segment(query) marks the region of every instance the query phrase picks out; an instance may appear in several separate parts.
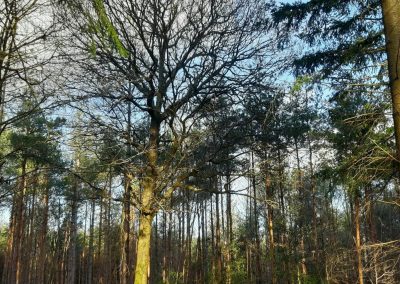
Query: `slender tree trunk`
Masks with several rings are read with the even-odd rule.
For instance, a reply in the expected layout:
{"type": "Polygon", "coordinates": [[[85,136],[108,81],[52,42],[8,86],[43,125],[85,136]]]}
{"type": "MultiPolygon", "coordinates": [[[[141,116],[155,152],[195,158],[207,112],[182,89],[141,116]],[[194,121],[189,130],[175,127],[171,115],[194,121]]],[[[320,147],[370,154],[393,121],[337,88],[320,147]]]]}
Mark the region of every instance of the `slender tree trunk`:
{"type": "Polygon", "coordinates": [[[267,169],[265,177],[265,184],[267,200],[267,228],[269,244],[268,251],[269,249],[270,276],[271,282],[272,284],[276,284],[275,258],[275,245],[274,240],[273,217],[273,208],[271,204],[271,202],[273,198],[273,191],[271,185],[271,180],[267,169]]]}
{"type": "Polygon", "coordinates": [[[252,174],[251,178],[253,193],[253,207],[254,213],[253,211],[254,223],[254,232],[256,249],[255,254],[256,265],[255,270],[255,274],[256,282],[257,284],[261,283],[261,260],[260,256],[261,252],[261,248],[259,234],[258,214],[257,201],[256,175],[255,170],[255,161],[254,154],[255,153],[251,152],[251,160],[252,174]]]}
{"type": "Polygon", "coordinates": [[[231,284],[232,282],[232,270],[231,265],[232,259],[232,255],[233,233],[233,228],[232,209],[231,190],[231,182],[230,175],[228,172],[227,179],[226,183],[227,182],[226,186],[227,190],[226,201],[226,207],[227,233],[227,245],[226,276],[227,284],[231,284]]]}
{"type": "Polygon", "coordinates": [[[158,215],[156,214],[154,220],[155,226],[154,224],[153,232],[152,241],[153,251],[151,248],[150,253],[152,258],[153,256],[155,260],[151,263],[152,267],[150,267],[150,271],[153,271],[153,273],[149,275],[149,280],[148,278],[149,283],[152,283],[159,282],[158,274],[159,274],[159,227],[158,215]]]}
{"type": "Polygon", "coordinates": [[[318,271],[319,271],[318,266],[318,239],[317,224],[317,220],[316,199],[316,179],[314,175],[314,174],[313,151],[311,143],[310,134],[308,134],[307,139],[308,139],[309,151],[309,162],[310,170],[311,182],[312,204],[312,219],[313,235],[314,257],[314,261],[318,271]]]}
{"type": "Polygon", "coordinates": [[[49,176],[46,170],[44,178],[44,192],[42,198],[42,207],[40,216],[41,220],[40,225],[40,231],[38,241],[38,248],[39,252],[38,256],[36,272],[36,283],[47,283],[46,278],[46,273],[47,251],[47,240],[46,240],[48,228],[49,204],[49,176]]]}
{"type": "Polygon", "coordinates": [[[396,143],[397,159],[397,174],[400,179],[400,0],[381,0],[383,19],[386,42],[386,49],[388,61],[389,77],[393,111],[394,129],[396,143]]]}
{"type": "MultiPolygon", "coordinates": [[[[71,203],[71,214],[69,228],[70,232],[69,237],[70,239],[68,252],[67,279],[66,284],[75,284],[76,278],[76,274],[77,266],[76,262],[77,258],[77,228],[78,194],[78,183],[76,180],[73,186],[73,191],[71,203]]],[[[78,165],[79,168],[79,162],[78,165]]]]}
{"type": "Polygon", "coordinates": [[[113,244],[112,235],[111,221],[112,215],[111,209],[112,191],[112,182],[113,178],[112,174],[112,167],[110,164],[109,171],[109,176],[108,193],[106,207],[107,208],[106,213],[106,232],[104,248],[105,250],[106,258],[105,260],[107,264],[104,279],[105,279],[105,283],[110,283],[113,281],[112,278],[112,268],[113,264],[112,259],[113,254],[112,251],[112,242],[113,244]]]}
{"type": "MultiPolygon", "coordinates": [[[[84,223],[83,238],[83,248],[80,253],[80,262],[82,265],[77,266],[80,267],[78,268],[79,274],[77,278],[78,279],[78,283],[81,284],[82,282],[86,284],[87,277],[83,277],[83,279],[80,278],[81,274],[87,276],[86,269],[88,268],[86,267],[88,255],[86,248],[87,229],[88,211],[89,213],[88,207],[88,203],[86,200],[85,205],[84,223]]],[[[89,229],[90,227],[90,222],[91,218],[89,216],[89,229]]]]}
{"type": "Polygon", "coordinates": [[[126,174],[124,180],[125,183],[124,188],[125,186],[124,198],[122,219],[122,244],[121,249],[122,247],[121,269],[120,278],[121,284],[128,284],[130,277],[130,260],[129,262],[130,256],[130,224],[131,222],[130,217],[131,205],[130,207],[131,197],[131,181],[126,174]]]}
{"type": "MultiPolygon", "coordinates": [[[[131,248],[130,243],[130,235],[131,219],[130,221],[131,213],[131,193],[132,189],[131,184],[131,180],[127,172],[124,176],[124,195],[122,228],[122,242],[121,246],[122,250],[121,252],[122,256],[121,260],[120,283],[123,284],[128,284],[130,281],[131,268],[130,265],[130,252],[131,248]]],[[[127,140],[127,159],[130,160],[132,155],[131,144],[131,114],[132,116],[131,104],[132,103],[128,102],[128,116],[127,131],[128,135],[127,140]]],[[[111,167],[110,169],[110,175],[111,173],[111,167]]]]}
{"type": "Polygon", "coordinates": [[[361,212],[359,196],[357,192],[356,194],[354,207],[355,205],[355,218],[354,216],[355,222],[355,240],[356,244],[357,262],[358,282],[359,284],[363,284],[364,282],[363,272],[362,255],[361,243],[360,222],[360,210],[361,212]]]}
{"type": "Polygon", "coordinates": [[[202,259],[202,255],[201,234],[201,216],[200,218],[201,204],[199,199],[198,197],[196,201],[197,206],[196,206],[197,226],[197,230],[196,251],[196,260],[195,273],[194,282],[197,283],[203,283],[204,281],[201,276],[201,271],[204,270],[202,259]]]}
{"type": "MultiPolygon", "coordinates": [[[[107,213],[106,211],[102,194],[99,196],[93,196],[93,198],[99,198],[99,212],[98,231],[97,252],[93,247],[92,266],[91,270],[92,276],[92,281],[102,284],[104,277],[105,269],[103,269],[104,259],[102,254],[105,250],[102,250],[103,246],[103,236],[104,228],[103,222],[107,217],[107,213]],[[94,268],[96,265],[97,269],[95,271],[94,268]]],[[[94,233],[93,235],[93,242],[94,240],[94,233]]],[[[93,220],[93,226],[94,224],[94,218],[93,220]]],[[[92,212],[95,213],[95,211],[92,212]]]]}
{"type": "MultiPolygon", "coordinates": [[[[365,211],[367,227],[368,228],[367,233],[367,240],[369,244],[373,244],[377,242],[377,235],[375,223],[374,212],[374,203],[372,193],[372,185],[370,185],[365,187],[365,211]]],[[[371,250],[370,258],[371,268],[369,274],[371,279],[377,279],[378,267],[377,259],[378,253],[375,249],[371,250]]],[[[379,283],[378,280],[373,283],[379,283]]]]}
{"type": "MultiPolygon", "coordinates": [[[[168,220],[167,218],[168,214],[164,211],[163,212],[163,259],[162,278],[162,283],[168,284],[169,282],[168,268],[169,258],[168,241],[167,226],[168,220]]],[[[171,221],[171,220],[169,221],[170,223],[171,221]]]]}
{"type": "MultiPolygon", "coordinates": [[[[176,224],[175,223],[175,220],[173,223],[173,220],[174,220],[172,211],[170,211],[168,215],[168,221],[169,219],[168,228],[168,233],[167,256],[167,282],[166,284],[170,283],[169,282],[169,280],[170,272],[173,266],[172,264],[173,262],[173,252],[172,254],[173,248],[172,239],[173,225],[172,223],[176,224]]],[[[171,198],[170,208],[172,208],[172,200],[171,198]]]]}
{"type": "Polygon", "coordinates": [[[2,282],[0,283],[5,283],[9,282],[11,274],[12,255],[13,251],[13,246],[15,234],[16,220],[16,216],[15,212],[16,210],[16,206],[17,194],[13,195],[13,199],[10,218],[10,224],[8,234],[7,246],[6,249],[4,263],[2,275],[2,282]]]}
{"type": "Polygon", "coordinates": [[[15,230],[13,230],[14,236],[12,237],[13,243],[12,241],[11,268],[11,274],[9,279],[9,283],[14,283],[18,284],[21,283],[21,272],[22,252],[23,254],[22,248],[24,232],[25,224],[25,207],[24,203],[26,190],[27,186],[27,176],[26,170],[27,164],[27,160],[28,159],[24,158],[21,165],[21,169],[22,169],[20,185],[16,194],[15,205],[15,230]]]}
{"type": "MultiPolygon", "coordinates": [[[[91,203],[91,212],[90,216],[89,235],[89,245],[87,258],[88,264],[88,269],[86,277],[87,277],[86,284],[91,284],[93,279],[93,265],[94,245],[94,225],[95,205],[95,200],[94,197],[91,203]]],[[[101,234],[100,230],[99,229],[99,234],[101,234]]]]}
{"type": "Polygon", "coordinates": [[[185,254],[185,220],[186,222],[185,215],[185,202],[184,197],[182,192],[180,190],[179,195],[182,201],[181,202],[178,206],[179,206],[178,219],[178,229],[179,233],[178,242],[178,252],[179,258],[177,262],[178,270],[182,273],[182,277],[184,274],[185,254]]]}
{"type": "MultiPolygon", "coordinates": [[[[298,143],[296,139],[295,140],[295,147],[297,166],[298,175],[297,176],[297,188],[300,200],[301,200],[300,207],[302,208],[304,200],[304,192],[301,169],[300,163],[299,150],[298,143]]],[[[301,262],[301,273],[304,275],[308,274],[307,273],[307,268],[306,263],[305,252],[304,235],[303,220],[301,220],[300,225],[300,248],[302,257],[301,262]]]]}
{"type": "Polygon", "coordinates": [[[36,236],[35,223],[36,207],[37,185],[37,177],[35,177],[35,181],[31,183],[32,191],[32,195],[30,199],[30,204],[27,216],[25,217],[30,219],[27,226],[26,235],[26,241],[24,242],[23,253],[22,252],[23,257],[21,269],[23,271],[22,276],[22,283],[28,283],[36,278],[32,275],[35,271],[34,267],[36,263],[35,264],[36,252],[36,236]]]}
{"type": "Polygon", "coordinates": [[[191,220],[190,199],[190,195],[189,191],[186,191],[186,235],[185,252],[184,256],[185,260],[185,276],[184,283],[189,283],[190,280],[192,275],[191,274],[190,268],[192,259],[191,258],[192,251],[191,250],[191,243],[192,239],[191,228],[192,228],[191,224],[191,220]]]}
{"type": "MultiPolygon", "coordinates": [[[[130,234],[129,238],[130,250],[131,251],[129,261],[130,272],[129,275],[129,283],[133,283],[134,277],[133,269],[135,265],[136,256],[137,246],[136,227],[135,223],[136,218],[136,214],[135,207],[131,206],[130,213],[130,234]]],[[[132,191],[134,190],[132,187],[132,191]]],[[[137,192],[134,193],[137,194],[137,192]]]]}
{"type": "Polygon", "coordinates": [[[287,227],[285,206],[284,197],[284,171],[283,160],[280,149],[278,149],[278,185],[279,190],[280,210],[282,215],[283,223],[283,228],[280,239],[284,249],[283,253],[285,258],[283,267],[284,275],[283,280],[282,278],[283,283],[288,283],[289,279],[288,275],[290,270],[288,252],[289,248],[287,232],[287,227]]]}
{"type": "MultiPolygon", "coordinates": [[[[216,263],[215,278],[215,282],[219,284],[220,282],[221,284],[223,280],[222,273],[222,263],[221,242],[221,237],[220,216],[220,212],[219,195],[217,192],[215,200],[215,204],[216,216],[215,215],[216,223],[215,234],[216,242],[215,247],[216,245],[216,263]]],[[[214,186],[218,187],[217,182],[214,186]]]]}
{"type": "Polygon", "coordinates": [[[58,211],[57,230],[57,283],[63,284],[64,282],[64,264],[65,260],[64,256],[64,252],[66,248],[65,243],[67,235],[67,231],[66,229],[64,235],[65,237],[63,242],[63,233],[61,229],[61,215],[62,217],[61,202],[59,198],[58,207],[58,211]]]}
{"type": "Polygon", "coordinates": [[[202,272],[202,276],[204,280],[204,282],[208,283],[209,268],[208,253],[208,249],[209,245],[207,240],[208,238],[208,228],[207,207],[207,200],[203,200],[202,205],[202,244],[203,250],[202,248],[203,254],[203,265],[204,269],[202,272]]]}

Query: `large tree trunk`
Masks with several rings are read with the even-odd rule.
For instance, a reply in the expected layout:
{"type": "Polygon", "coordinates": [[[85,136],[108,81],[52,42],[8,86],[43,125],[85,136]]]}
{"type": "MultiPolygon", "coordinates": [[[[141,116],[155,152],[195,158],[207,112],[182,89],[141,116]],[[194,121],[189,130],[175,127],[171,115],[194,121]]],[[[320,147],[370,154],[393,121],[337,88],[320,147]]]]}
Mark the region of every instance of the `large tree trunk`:
{"type": "Polygon", "coordinates": [[[381,0],[383,18],[386,41],[386,49],[388,61],[389,76],[392,101],[395,138],[396,142],[397,160],[397,173],[400,178],[400,0],[381,0]]]}
{"type": "Polygon", "coordinates": [[[134,284],[147,284],[149,279],[150,257],[152,222],[157,210],[154,207],[154,197],[158,175],[158,143],[160,127],[160,122],[159,118],[153,116],[151,120],[150,130],[149,145],[147,156],[148,163],[146,167],[145,175],[142,182],[143,188],[143,193],[141,197],[141,204],[139,222],[139,227],[138,244],[136,260],[135,275],[134,284]]]}
{"type": "Polygon", "coordinates": [[[134,284],[148,284],[148,277],[150,262],[150,251],[151,241],[152,221],[154,216],[151,214],[142,213],[140,216],[139,221],[140,222],[139,229],[138,244],[135,273],[135,277],[134,284]]]}

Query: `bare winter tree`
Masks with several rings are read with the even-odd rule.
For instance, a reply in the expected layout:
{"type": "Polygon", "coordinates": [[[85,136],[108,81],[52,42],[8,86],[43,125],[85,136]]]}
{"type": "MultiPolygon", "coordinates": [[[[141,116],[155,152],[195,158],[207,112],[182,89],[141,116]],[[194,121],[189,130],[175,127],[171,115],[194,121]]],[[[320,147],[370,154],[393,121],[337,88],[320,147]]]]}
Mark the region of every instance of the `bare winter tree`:
{"type": "MultiPolygon", "coordinates": [[[[153,218],[162,206],[171,199],[175,190],[188,187],[186,181],[197,172],[199,165],[189,163],[190,157],[205,138],[201,131],[201,121],[218,111],[218,101],[246,91],[249,86],[262,85],[269,63],[266,59],[271,53],[271,47],[259,25],[266,16],[262,1],[250,1],[212,0],[208,1],[186,0],[156,0],[148,1],[136,0],[124,1],[120,0],[106,1],[88,1],[70,1],[66,2],[68,23],[73,39],[74,60],[80,68],[75,68],[74,92],[86,102],[81,109],[102,126],[119,128],[122,137],[126,138],[129,145],[128,157],[124,162],[128,185],[134,179],[140,183],[141,192],[131,192],[130,201],[138,208],[140,224],[135,274],[135,283],[147,283],[150,258],[150,243],[153,218]],[[100,122],[97,114],[105,110],[110,114],[100,122]]],[[[207,154],[203,161],[212,159],[207,154]]]]}

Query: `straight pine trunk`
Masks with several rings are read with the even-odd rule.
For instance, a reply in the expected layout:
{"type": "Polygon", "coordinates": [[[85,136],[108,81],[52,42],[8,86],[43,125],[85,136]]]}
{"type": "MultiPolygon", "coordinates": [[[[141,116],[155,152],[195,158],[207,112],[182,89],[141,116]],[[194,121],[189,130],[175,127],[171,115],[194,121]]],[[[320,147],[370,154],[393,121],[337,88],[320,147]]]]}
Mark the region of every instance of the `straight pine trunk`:
{"type": "Polygon", "coordinates": [[[232,282],[232,269],[231,265],[232,261],[232,255],[233,233],[233,229],[232,208],[232,203],[230,189],[231,191],[231,181],[229,173],[228,172],[227,179],[227,184],[226,207],[227,233],[227,258],[226,263],[227,261],[226,270],[226,280],[227,284],[231,284],[232,282]]]}
{"type": "Polygon", "coordinates": [[[126,174],[124,180],[125,184],[124,201],[123,205],[122,236],[121,255],[122,253],[121,263],[120,284],[128,284],[130,277],[130,269],[131,271],[130,264],[130,225],[131,221],[130,216],[131,207],[130,209],[131,193],[132,186],[130,185],[131,181],[126,174]]]}
{"type": "Polygon", "coordinates": [[[319,253],[318,240],[317,221],[316,200],[316,179],[314,175],[313,151],[313,149],[311,143],[310,135],[308,133],[307,137],[309,148],[309,162],[311,181],[312,206],[312,219],[313,237],[314,255],[313,260],[314,258],[314,263],[318,272],[319,272],[319,253]]]}
{"type": "Polygon", "coordinates": [[[16,222],[15,214],[16,206],[16,200],[17,195],[15,194],[13,198],[13,199],[10,218],[10,223],[8,235],[7,245],[5,253],[4,263],[2,275],[2,282],[0,283],[5,283],[9,282],[9,278],[11,274],[12,254],[14,239],[13,241],[16,222]]]}
{"type": "Polygon", "coordinates": [[[215,237],[216,245],[215,243],[216,249],[216,254],[215,259],[216,257],[215,277],[215,283],[222,283],[223,279],[222,274],[222,263],[221,242],[221,235],[220,220],[219,199],[219,195],[217,192],[215,200],[215,206],[216,214],[215,218],[216,220],[215,237]]]}
{"type": "Polygon", "coordinates": [[[270,177],[268,171],[267,172],[265,178],[265,184],[267,200],[267,228],[269,244],[268,250],[269,250],[270,275],[271,283],[274,284],[276,283],[275,260],[275,245],[274,240],[273,217],[273,208],[271,204],[271,202],[273,198],[273,190],[272,190],[270,177]]]}
{"type": "Polygon", "coordinates": [[[21,165],[21,179],[19,188],[16,194],[15,205],[16,203],[15,220],[15,230],[12,232],[14,233],[12,246],[11,265],[11,274],[9,279],[9,283],[14,283],[18,284],[21,283],[21,279],[22,249],[23,242],[25,223],[25,205],[24,203],[27,184],[27,176],[26,170],[27,164],[27,160],[28,159],[24,158],[21,165]]]}
{"type": "Polygon", "coordinates": [[[258,216],[257,199],[256,180],[255,165],[254,154],[255,153],[251,152],[251,160],[252,174],[251,178],[253,193],[253,206],[254,226],[255,246],[256,244],[255,259],[256,263],[255,272],[256,283],[261,284],[261,256],[260,258],[261,248],[259,234],[258,229],[259,231],[258,216]]]}
{"type": "Polygon", "coordinates": [[[86,282],[87,284],[91,284],[93,279],[93,265],[94,245],[94,225],[95,205],[95,200],[94,197],[91,203],[90,223],[89,226],[89,245],[87,258],[88,264],[87,263],[88,266],[86,278],[86,282]]]}
{"type": "Polygon", "coordinates": [[[397,160],[396,164],[398,177],[400,178],[400,0],[381,0],[384,27],[386,42],[386,48],[388,63],[390,88],[392,100],[394,127],[395,138],[396,142],[397,160]]]}
{"type": "Polygon", "coordinates": [[[29,216],[29,221],[27,225],[26,236],[26,240],[24,243],[22,258],[23,256],[21,269],[22,271],[22,283],[29,283],[33,279],[35,279],[34,273],[35,271],[34,267],[36,263],[35,264],[36,250],[36,235],[35,224],[36,206],[37,184],[37,180],[35,177],[35,182],[33,182],[29,185],[32,187],[32,196],[30,199],[30,206],[28,206],[29,210],[26,216],[28,218],[29,216]]]}
{"type": "MultiPolygon", "coordinates": [[[[102,250],[103,246],[103,233],[104,229],[103,222],[106,218],[107,213],[104,207],[104,202],[102,194],[100,194],[99,199],[99,211],[98,232],[97,251],[95,252],[93,247],[92,249],[93,251],[91,259],[88,259],[92,262],[91,264],[91,268],[89,267],[92,279],[94,282],[102,284],[106,270],[104,266],[104,261],[103,254],[104,250],[102,250]],[[94,268],[95,267],[98,269],[94,270],[94,268]]],[[[97,198],[99,196],[93,196],[93,198],[97,198]]],[[[94,203],[96,203],[95,199],[94,199],[94,203]]],[[[93,220],[93,226],[94,224],[94,218],[93,220]]],[[[93,236],[93,242],[94,240],[94,234],[93,236]]],[[[96,212],[91,212],[94,214],[96,212]]]]}
{"type": "Polygon", "coordinates": [[[283,251],[284,259],[284,264],[283,266],[284,276],[282,280],[284,284],[289,282],[288,271],[292,270],[290,269],[288,253],[289,247],[288,243],[287,228],[286,219],[287,219],[286,215],[284,197],[284,174],[283,159],[281,154],[281,150],[279,148],[278,153],[278,185],[279,191],[280,211],[282,215],[283,222],[283,226],[282,231],[280,238],[282,244],[284,249],[283,251]]]}
{"type": "Polygon", "coordinates": [[[163,212],[163,255],[162,274],[162,283],[164,283],[168,284],[169,282],[169,277],[168,273],[169,269],[168,270],[169,258],[168,240],[167,227],[168,220],[167,218],[168,214],[164,211],[163,212]]]}
{"type": "Polygon", "coordinates": [[[106,230],[105,243],[104,245],[106,257],[105,262],[106,260],[107,264],[105,272],[105,283],[110,283],[113,281],[112,274],[112,264],[113,266],[112,258],[113,254],[112,253],[112,238],[111,217],[112,217],[111,212],[112,187],[112,168],[110,165],[109,174],[109,184],[107,200],[106,207],[107,208],[106,213],[106,230]]]}
{"type": "Polygon", "coordinates": [[[47,239],[46,241],[48,228],[49,204],[49,183],[48,179],[49,179],[47,171],[46,170],[44,178],[44,192],[42,198],[42,207],[40,215],[41,220],[40,225],[40,231],[38,241],[38,249],[39,251],[37,260],[36,277],[36,283],[47,283],[46,278],[46,273],[47,239]]]}
{"type": "Polygon", "coordinates": [[[73,194],[71,202],[71,208],[70,227],[70,232],[69,236],[70,240],[69,242],[68,257],[67,271],[67,275],[66,284],[75,284],[76,278],[76,274],[77,266],[76,262],[77,258],[77,228],[78,194],[78,185],[77,180],[73,186],[73,194]]]}
{"type": "MultiPolygon", "coordinates": [[[[298,192],[301,202],[301,206],[303,206],[302,202],[304,202],[304,194],[301,168],[300,163],[299,151],[298,142],[296,138],[295,140],[295,147],[297,166],[298,175],[297,176],[297,188],[298,192]]],[[[301,264],[301,273],[304,275],[308,274],[307,273],[306,258],[305,259],[306,251],[305,253],[304,234],[303,222],[301,219],[300,226],[300,245],[301,257],[302,255],[300,266],[301,264]]]]}
{"type": "Polygon", "coordinates": [[[364,282],[363,272],[362,255],[361,242],[360,221],[360,210],[361,212],[359,196],[357,192],[356,194],[354,207],[355,205],[355,218],[354,216],[355,222],[355,240],[356,244],[357,264],[358,282],[359,284],[363,284],[364,282]]]}

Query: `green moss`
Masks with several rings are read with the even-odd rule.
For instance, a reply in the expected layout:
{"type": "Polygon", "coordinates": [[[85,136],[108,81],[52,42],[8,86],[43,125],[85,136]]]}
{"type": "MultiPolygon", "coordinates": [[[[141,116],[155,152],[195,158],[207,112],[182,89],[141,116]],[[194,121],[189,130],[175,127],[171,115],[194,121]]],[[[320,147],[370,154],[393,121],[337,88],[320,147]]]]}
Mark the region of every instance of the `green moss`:
{"type": "Polygon", "coordinates": [[[114,47],[117,51],[122,57],[127,58],[129,55],[129,53],[123,45],[121,41],[115,28],[109,19],[106,12],[103,1],[101,0],[93,0],[93,2],[94,8],[99,19],[100,24],[105,30],[114,47]]]}

